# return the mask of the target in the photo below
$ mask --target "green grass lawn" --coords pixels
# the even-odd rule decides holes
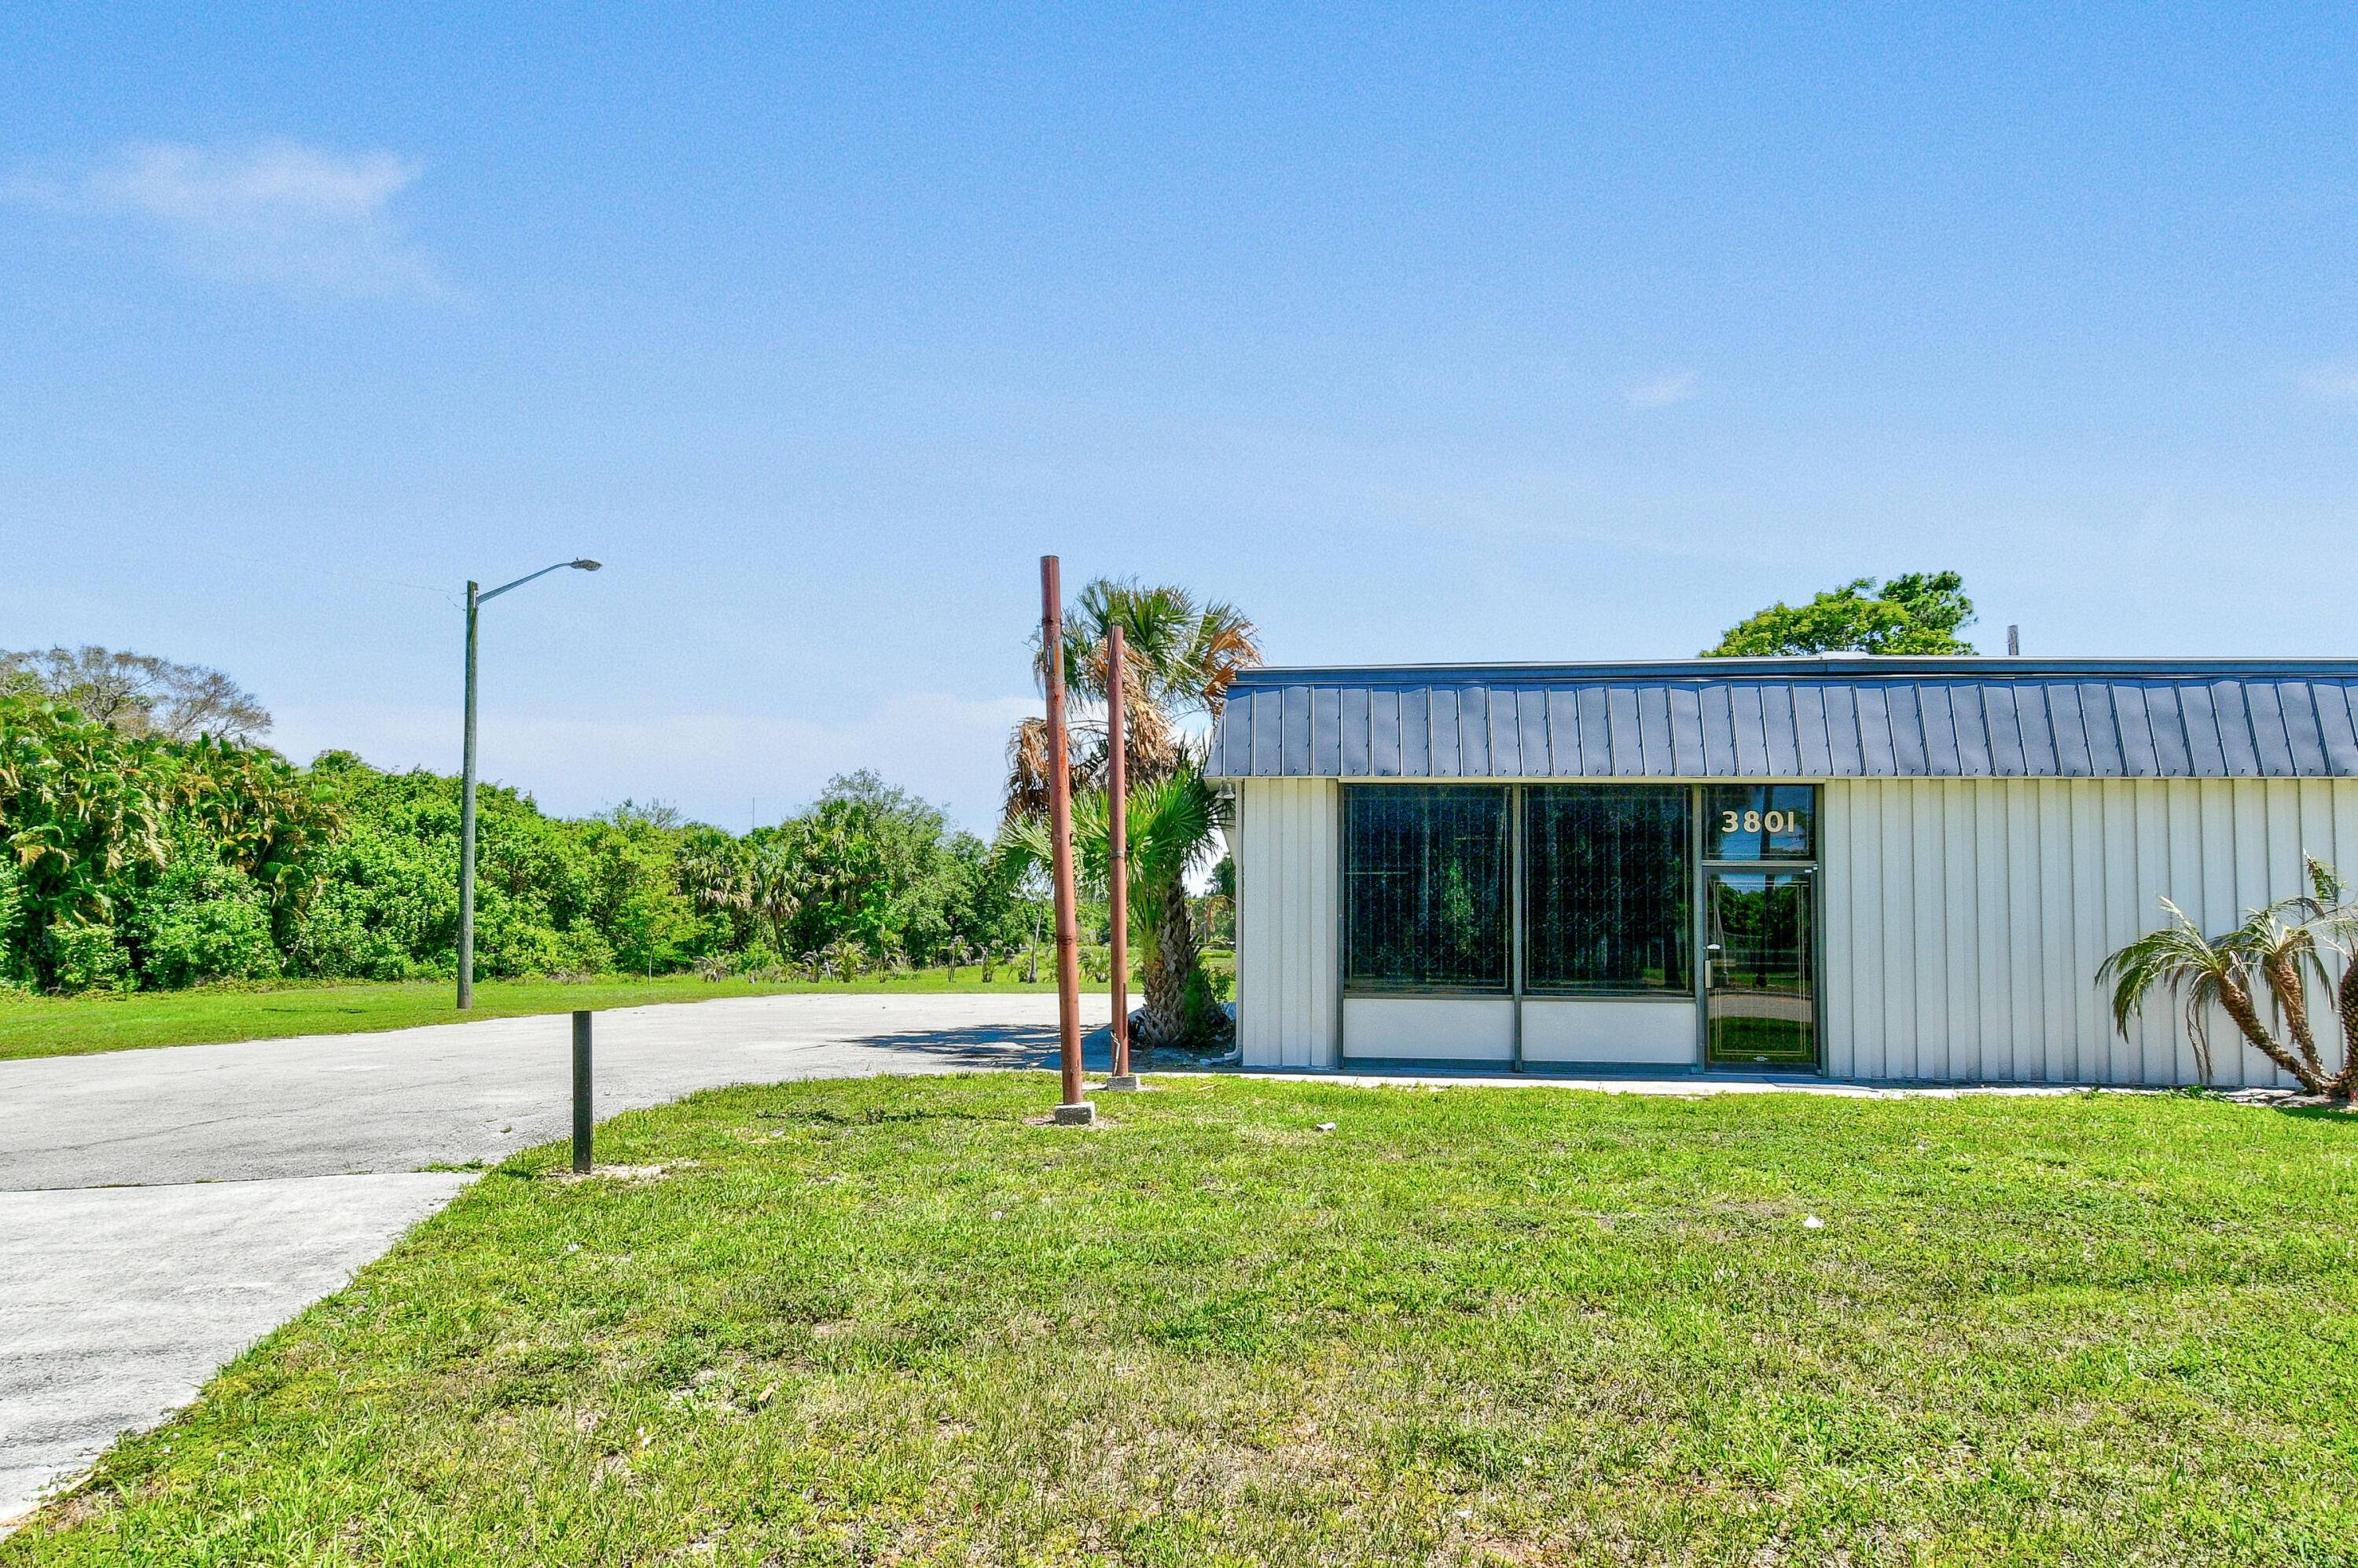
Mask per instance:
[[[600,1131],[601,1157],[646,1171],[567,1181],[552,1147],[493,1171],[354,1282],[234,1362],[181,1420],[116,1447],[89,1487],[0,1547],[0,1564],[914,1563],[2358,1563],[2358,1119],[2158,1095],[1873,1101],[1790,1096],[1671,1099],[1525,1089],[1389,1090],[1221,1078],[1166,1079],[1093,1131],[1033,1126],[1055,1090],[1038,1075],[738,1088],[618,1119]]]
[[[175,991],[63,997],[17,997],[0,1000],[0,1060],[148,1047],[383,1030],[478,1019],[794,992],[1053,991],[1053,981],[1027,986],[1001,966],[987,987],[974,966],[966,966],[954,982],[940,969],[845,982],[704,980],[688,974],[641,979],[620,977],[586,981],[489,980],[478,982],[472,1011],[462,1014],[453,1007],[453,982],[345,983],[258,989],[220,987]]]

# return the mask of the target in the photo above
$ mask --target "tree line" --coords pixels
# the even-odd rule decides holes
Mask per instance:
[[[246,733],[267,728],[267,715],[228,682],[171,677],[192,669],[87,649],[70,656],[0,658],[0,987],[66,991],[300,978],[403,980],[452,973],[458,915],[460,781],[425,771],[388,772],[333,751],[303,767],[251,741],[176,733],[177,690],[233,715]],[[783,823],[738,835],[633,804],[583,820],[548,816],[525,795],[492,784],[479,789],[478,968],[488,976],[741,970],[830,976],[1011,955],[1034,944],[1042,921],[1039,889],[1022,864],[948,824],[940,809],[864,772],[836,779],[809,808]],[[124,697],[119,680],[85,711],[73,685],[91,675],[155,676]]]

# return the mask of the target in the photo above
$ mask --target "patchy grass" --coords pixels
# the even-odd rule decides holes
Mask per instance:
[[[1196,1077],[1104,1104],[1114,1123],[1087,1132],[1030,1126],[1055,1092],[1041,1076],[994,1076],[729,1089],[609,1123],[600,1148],[628,1177],[566,1183],[553,1146],[498,1168],[357,1280],[231,1366],[180,1420],[115,1447],[89,1487],[0,1547],[0,1564],[849,1563],[2357,1563],[2358,1122],[2155,1094],[1867,1101],[1790,1096],[1667,1099],[1534,1089],[1388,1089]]]
[[[375,1031],[495,1018],[748,996],[824,991],[840,993],[1054,991],[1053,978],[1035,985],[1011,979],[1003,965],[988,986],[970,964],[951,977],[939,969],[844,982],[706,980],[688,974],[642,979],[612,976],[586,981],[483,980],[477,983],[474,1009],[462,1014],[453,1006],[453,982],[343,983],[263,988],[211,987],[175,991],[57,997],[0,995],[0,1060],[151,1047]]]

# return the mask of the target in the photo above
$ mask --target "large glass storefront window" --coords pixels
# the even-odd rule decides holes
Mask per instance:
[[[1500,786],[1354,786],[1345,791],[1345,863],[1346,986],[1354,989],[1505,991],[1509,988],[1509,866],[1511,847],[1507,790]]]
[[[1351,993],[1512,993],[1520,928],[1522,993],[1539,996],[1702,997],[1705,1061],[1722,1065],[1805,1066],[1816,1061],[1816,788],[1811,785],[1533,784],[1524,785],[1351,784],[1344,790],[1345,986]]]
[[[1693,927],[1690,793],[1684,786],[1605,785],[1532,786],[1525,790],[1526,989],[1546,993],[1691,992]]]

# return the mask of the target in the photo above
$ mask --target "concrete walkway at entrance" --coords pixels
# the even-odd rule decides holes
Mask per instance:
[[[444,1205],[471,1178],[456,1173],[397,1173],[243,1183],[0,1194],[0,1256],[7,1259],[9,1294],[0,1325],[0,1522],[30,1505],[43,1487],[84,1469],[118,1431],[146,1429],[191,1399],[210,1373],[308,1302],[334,1291],[404,1229]]]
[[[0,1259],[5,1259],[5,1310],[0,1310],[0,1533],[48,1488],[84,1469],[120,1431],[153,1425],[254,1339],[332,1290],[463,1185],[468,1176],[420,1168],[495,1162],[520,1148],[565,1137],[569,1128],[570,1022],[563,1014],[388,1032],[0,1062]],[[810,1077],[972,1070],[1039,1065],[1055,1051],[1054,996],[996,994],[754,997],[600,1012],[596,1025],[595,1108],[599,1119],[719,1085]],[[1083,1000],[1092,1028],[1108,1016],[1101,996]]]

